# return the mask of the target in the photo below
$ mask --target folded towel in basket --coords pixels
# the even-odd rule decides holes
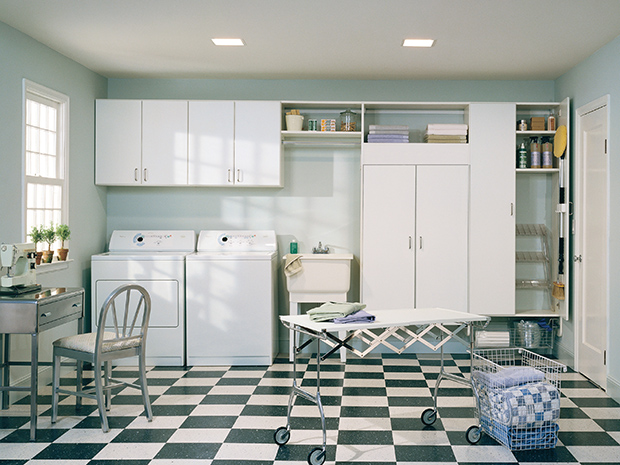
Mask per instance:
[[[307,313],[312,321],[330,321],[336,318],[341,318],[358,311],[366,307],[366,304],[345,302],[327,302],[318,307],[311,309]]]
[[[375,321],[375,316],[370,314],[363,310],[359,310],[346,316],[341,318],[335,318],[332,322],[340,324],[353,323],[364,323],[371,322]]]

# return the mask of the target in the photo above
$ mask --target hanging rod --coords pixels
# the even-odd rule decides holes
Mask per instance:
[[[284,145],[311,146],[322,147],[341,146],[345,146],[352,147],[361,145],[361,141],[334,142],[336,141],[295,141],[291,140],[291,141],[286,140],[281,142]]]

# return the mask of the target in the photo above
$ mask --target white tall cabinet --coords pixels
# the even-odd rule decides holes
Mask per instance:
[[[464,165],[363,165],[362,256],[362,301],[371,309],[425,307],[443,307],[467,312],[467,260],[469,167]]]
[[[470,253],[470,312],[488,315],[505,315],[514,314],[515,302],[515,165],[516,161],[515,138],[515,103],[482,103],[469,105],[469,140],[471,159],[471,207],[470,220],[471,224],[469,245]]]

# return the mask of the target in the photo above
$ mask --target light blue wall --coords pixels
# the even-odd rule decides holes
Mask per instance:
[[[620,340],[614,336],[613,330],[620,327],[620,240],[620,217],[617,213],[620,209],[620,163],[618,159],[620,139],[620,109],[618,105],[620,98],[620,36],[589,57],[577,66],[555,81],[555,89],[556,99],[570,97],[572,102],[571,120],[573,124],[571,145],[575,153],[575,135],[576,109],[607,94],[610,94],[610,130],[609,153],[610,181],[610,242],[609,259],[610,299],[609,303],[610,317],[608,344],[608,389],[613,396],[620,399]],[[566,327],[565,335],[562,339],[562,348],[572,352],[574,343],[572,320]]]
[[[106,215],[106,190],[94,186],[94,98],[105,98],[107,91],[107,80],[12,28],[0,21],[0,200],[0,242],[23,242],[22,205],[23,165],[22,160],[22,82],[24,78],[62,93],[70,97],[69,184],[69,223],[72,233],[69,256],[73,261],[67,270],[39,275],[38,282],[45,286],[69,286],[90,288],[90,255],[100,251],[105,243]],[[44,333],[40,347],[52,347],[48,339],[54,336]],[[25,353],[29,353],[29,342],[25,341]],[[20,338],[14,338],[14,344],[21,345]]]

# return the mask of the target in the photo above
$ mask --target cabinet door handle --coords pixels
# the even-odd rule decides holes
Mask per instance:
[[[46,313],[42,313],[41,316],[42,317],[48,317],[52,315],[52,312],[44,312]]]
[[[144,176],[143,178],[144,182],[147,182],[147,170],[148,169],[144,168]]]
[[[409,248],[411,251],[412,247],[412,236],[410,236],[408,237],[409,243]]]
[[[510,212],[511,212],[510,215],[513,216],[514,216],[514,203],[511,203],[510,206],[511,206],[510,209],[511,207]]]
[[[419,249],[422,250],[423,246],[423,240],[422,236],[419,236]]]
[[[227,179],[228,183],[232,183],[231,174],[231,169],[228,169],[227,172]]]
[[[134,173],[134,179],[137,183],[139,181],[138,168],[135,168]]]
[[[241,170],[239,169],[235,170],[237,171],[237,175],[236,180],[238,182],[242,182],[241,175]]]

